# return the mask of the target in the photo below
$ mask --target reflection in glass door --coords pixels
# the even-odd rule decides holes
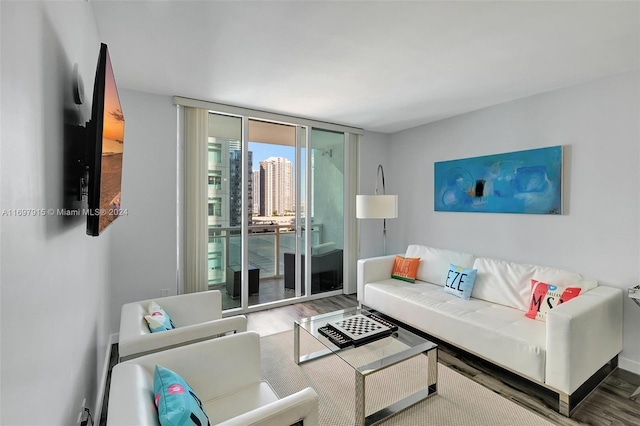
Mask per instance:
[[[208,288],[220,290],[222,295],[223,309],[238,308],[241,304],[241,237],[243,188],[242,183],[242,117],[209,113],[208,128],[208,188],[207,192],[208,202]],[[251,155],[246,161],[251,165]]]
[[[302,294],[306,294],[308,287],[305,280],[310,279],[311,294],[343,289],[344,209],[344,156],[345,138],[344,133],[312,128],[310,136],[310,144],[309,157],[306,162],[308,173],[301,173],[301,186],[309,192],[304,198],[306,208],[301,209],[310,220],[305,220],[305,229],[310,229],[311,233],[305,232],[302,238],[309,238],[309,241],[303,239],[301,260],[302,272],[301,276]],[[304,255],[310,251],[310,262]],[[310,275],[303,272],[310,267]]]

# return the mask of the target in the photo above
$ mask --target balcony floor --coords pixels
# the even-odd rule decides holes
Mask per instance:
[[[259,292],[249,296],[249,306],[283,300],[295,297],[295,291],[291,289],[286,289],[284,285],[284,277],[261,278],[259,282]],[[222,304],[223,310],[240,307],[241,302],[240,298],[233,299],[227,292],[225,283],[209,285],[210,290],[220,290],[222,297]]]

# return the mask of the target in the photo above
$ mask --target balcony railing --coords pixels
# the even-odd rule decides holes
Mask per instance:
[[[260,270],[260,278],[266,278],[281,277],[284,270],[284,252],[295,252],[295,230],[289,225],[253,225],[248,227],[248,243],[249,263],[257,266]],[[209,285],[213,285],[225,283],[227,266],[241,264],[242,242],[241,227],[210,227],[208,248],[209,256],[209,272],[208,277]],[[312,245],[316,245],[322,243],[322,224],[314,224],[311,229]],[[303,230],[303,241],[305,236]]]

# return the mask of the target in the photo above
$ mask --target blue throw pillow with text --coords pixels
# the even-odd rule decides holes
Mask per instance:
[[[477,269],[467,269],[451,264],[450,263],[446,283],[444,287],[445,292],[466,300],[470,300],[477,273]]]

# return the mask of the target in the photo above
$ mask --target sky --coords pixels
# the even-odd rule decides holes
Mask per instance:
[[[283,157],[295,164],[295,148],[291,146],[287,146],[281,145],[249,142],[248,150],[253,153],[253,162],[252,166],[253,170],[260,170],[259,162],[271,157]]]

